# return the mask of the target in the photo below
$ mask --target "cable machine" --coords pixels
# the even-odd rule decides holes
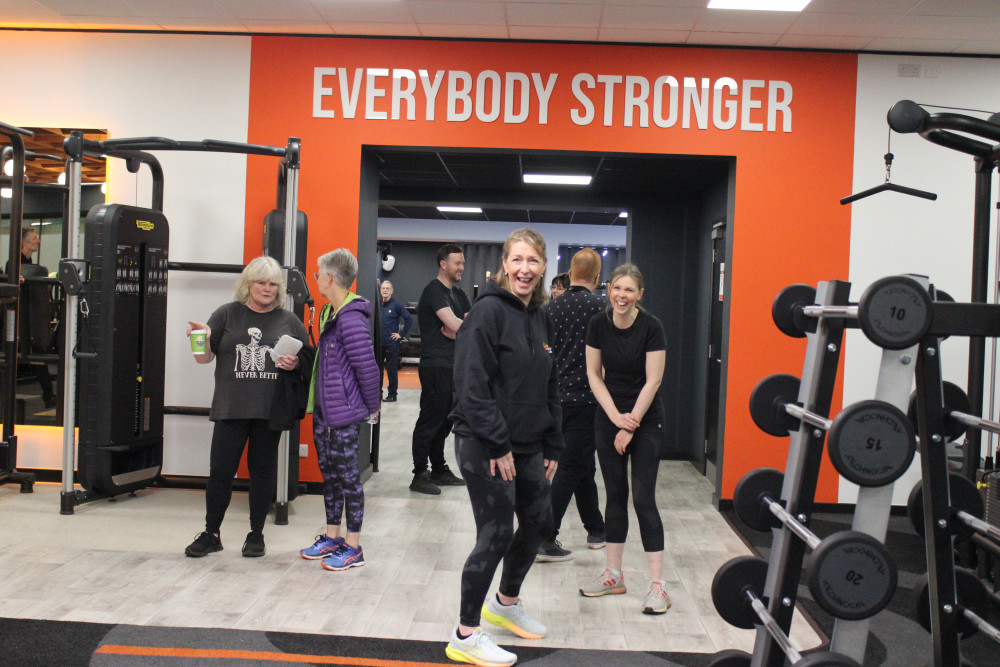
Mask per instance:
[[[242,270],[242,266],[168,263],[167,223],[163,213],[163,174],[159,162],[148,151],[162,150],[272,156],[280,158],[278,181],[279,196],[284,196],[285,229],[296,229],[300,142],[292,136],[285,148],[214,140],[192,142],[153,137],[92,141],[75,132],[66,140],[68,199],[66,220],[68,227],[67,258],[59,263],[59,276],[65,288],[65,358],[79,361],[80,368],[67,362],[64,402],[63,474],[61,514],[73,514],[74,505],[143,488],[159,476],[162,462],[163,380],[167,270],[224,271]],[[79,259],[81,174],[83,155],[122,158],[131,174],[147,164],[153,176],[151,209],[112,204],[97,205],[88,213],[87,259]],[[288,289],[286,307],[303,304],[308,297],[304,276],[296,266],[296,234],[284,234],[282,264]],[[284,432],[279,445],[276,523],[287,523],[289,451],[288,433]],[[76,491],[72,485],[77,372],[86,391],[80,398],[81,423],[78,472],[84,492]],[[86,337],[80,335],[82,315],[91,330]],[[174,414],[192,414],[175,408]]]
[[[9,367],[4,379],[2,408],[3,430],[0,445],[0,484],[19,483],[21,493],[33,492],[34,474],[16,471],[17,449],[17,437],[15,433],[15,410],[17,374],[16,370],[18,319],[21,295],[19,282],[20,270],[20,242],[23,213],[25,148],[24,137],[34,136],[31,131],[0,122],[0,132],[10,140],[13,150],[14,172],[11,178],[11,218],[9,243],[10,267],[7,283],[0,285],[0,302],[4,315],[4,353]]]

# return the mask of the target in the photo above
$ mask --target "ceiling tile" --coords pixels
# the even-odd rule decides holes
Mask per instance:
[[[589,28],[550,27],[530,26],[510,26],[509,31],[512,39],[542,40],[553,41],[596,41],[598,32],[597,27]]]
[[[412,16],[409,10],[410,3],[391,1],[349,0],[332,2],[314,2],[315,7],[320,16],[328,21],[375,22],[399,23],[412,20]]]
[[[509,39],[508,28],[504,25],[448,25],[421,23],[419,28],[422,36],[429,37],[461,38],[478,39]]]
[[[601,6],[595,5],[536,3],[510,4],[506,9],[506,17],[508,25],[515,26],[597,27],[601,19]]]
[[[125,30],[138,29],[142,30],[149,29],[155,29],[160,26],[155,20],[137,16],[99,16],[85,15],[81,16],[65,15],[65,19],[77,25],[91,29],[102,29]]]
[[[648,6],[623,6],[621,7],[606,7],[601,20],[601,28],[655,29],[660,30],[692,30],[700,14],[701,10],[676,9]]]
[[[167,2],[160,0],[128,0],[129,4],[133,6],[142,16],[153,17],[200,18],[232,18],[231,14],[215,0],[171,0]]]
[[[696,30],[691,32],[686,44],[735,46],[755,46],[760,47],[775,46],[780,36],[779,34],[758,34],[703,31]]]
[[[502,3],[484,2],[480,3],[472,2],[452,2],[441,0],[426,0],[409,4],[410,11],[416,23],[451,24],[470,24],[505,25],[505,19]]]
[[[212,18],[154,17],[149,19],[167,30],[196,31],[214,31],[247,32],[246,22],[231,17],[227,18]]]
[[[834,13],[857,14],[905,14],[920,4],[922,0],[879,0],[875,3],[871,0],[813,0],[804,8],[803,13]]]
[[[288,21],[245,19],[241,21],[249,31],[257,33],[265,32],[269,33],[290,34],[334,34],[331,26],[325,22],[307,21]]]
[[[778,39],[775,46],[782,48],[805,49],[822,49],[856,51],[865,49],[874,38],[869,36],[833,35],[802,35],[787,33]]]
[[[810,14],[800,14],[784,34],[795,35],[858,36],[877,36],[888,26],[892,24],[894,18],[886,15]]]
[[[919,53],[950,53],[954,51],[968,40],[958,39],[921,39],[901,37],[875,37],[868,46],[868,50],[879,51],[914,52]]]
[[[981,19],[964,17],[946,17],[912,16],[902,17],[884,29],[882,36],[889,38],[899,38],[903,37],[923,39],[954,39],[964,41],[970,39],[988,39],[994,35],[994,21],[985,21]]]
[[[995,0],[963,0],[959,1],[953,0],[923,0],[909,12],[913,15],[942,16],[958,16],[1000,19],[1000,3]]]
[[[955,54],[969,54],[984,55],[1000,53],[1000,43],[996,40],[969,40],[953,51]]]
[[[599,31],[598,40],[605,42],[628,42],[652,44],[682,44],[687,41],[691,31],[681,30],[654,30],[614,28],[606,28],[602,27]]]
[[[790,27],[798,16],[797,13],[788,12],[726,10],[705,10],[698,19],[694,28],[700,32],[742,33],[782,33]]]
[[[373,23],[361,22],[355,23],[339,22],[332,26],[335,34],[348,35],[387,36],[422,36],[418,26],[413,23]]]
[[[76,0],[38,0],[38,3],[59,14],[80,16],[84,15],[112,17],[120,17],[137,16],[139,12],[125,0],[90,0],[83,2]]]
[[[309,0],[281,0],[277,2],[273,0],[217,0],[224,8],[237,18],[243,19],[318,20],[322,18]]]

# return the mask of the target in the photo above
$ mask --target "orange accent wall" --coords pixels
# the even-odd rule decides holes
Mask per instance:
[[[732,249],[728,362],[722,498],[730,498],[736,482],[747,471],[764,465],[784,470],[788,441],[765,435],[752,424],[747,408],[750,392],[761,377],[778,372],[801,374],[805,342],[784,337],[770,321],[770,304],[778,291],[789,284],[848,278],[850,215],[838,200],[851,191],[857,56],[844,54],[609,45],[278,37],[253,37],[248,141],[283,146],[291,135],[302,139],[299,202],[310,222],[307,274],[312,271],[317,256],[337,246],[357,250],[360,157],[363,145],[495,148],[736,156],[735,212],[729,228]],[[322,108],[335,110],[336,118],[313,118],[314,72],[314,68],[373,68],[469,72],[474,83],[482,71],[539,73],[546,82],[551,73],[559,74],[549,101],[547,124],[539,124],[537,95],[527,121],[518,124],[480,121],[475,113],[464,123],[446,120],[447,79],[440,85],[433,122],[424,119],[424,95],[416,82],[416,120],[365,119],[365,83],[359,87],[356,117],[344,118],[340,103],[339,74],[323,81],[333,92]],[[781,132],[783,115],[778,114],[778,132],[715,128],[710,103],[708,129],[682,128],[680,117],[672,128],[626,126],[621,83],[616,86],[612,126],[603,125],[604,88],[587,91],[597,110],[595,120],[586,126],[573,123],[569,111],[582,108],[571,90],[571,79],[577,74],[643,76],[652,84],[660,76],[674,76],[682,86],[684,77],[743,80],[782,81],[791,85],[791,132]],[[274,160],[248,158],[245,249],[249,260],[261,246],[261,219],[274,206]],[[837,475],[825,461],[816,500],[837,501]],[[749,121],[767,124],[767,87],[752,95],[763,107],[749,110]],[[387,96],[374,98],[374,110],[390,112],[391,77],[380,77]],[[301,479],[320,480],[314,457],[302,461]],[[303,423],[303,438],[312,433],[309,423]],[[840,411],[840,387],[833,411]]]

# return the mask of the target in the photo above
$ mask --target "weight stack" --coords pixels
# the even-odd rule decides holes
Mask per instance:
[[[78,477],[83,488],[101,495],[117,495],[148,486],[160,473],[162,464],[165,351],[169,227],[161,211],[116,204],[93,206],[86,219],[85,255],[91,271],[84,296],[90,314],[80,320],[78,352],[92,353],[79,359],[79,428]]]
[[[981,492],[984,496],[986,511],[986,515],[985,519],[989,525],[1000,528],[1000,471],[992,470],[990,471],[978,471],[977,476]]]

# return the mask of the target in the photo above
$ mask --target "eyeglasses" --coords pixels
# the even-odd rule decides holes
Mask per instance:
[[[314,275],[314,279],[318,282],[321,273],[317,272],[312,275]]]

